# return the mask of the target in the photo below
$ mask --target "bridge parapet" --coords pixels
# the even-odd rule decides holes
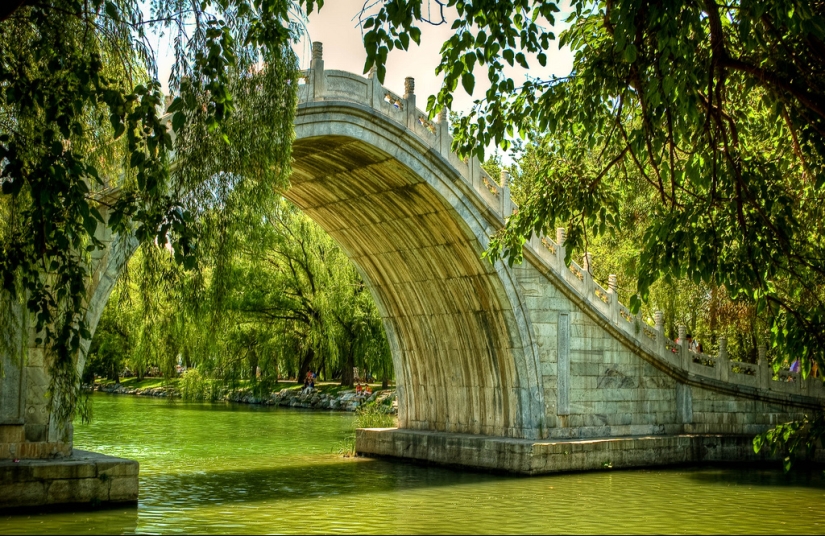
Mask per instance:
[[[691,352],[684,343],[678,344],[665,336],[660,313],[653,327],[618,301],[616,276],[611,274],[606,288],[592,278],[592,260],[587,253],[582,264],[573,261],[565,265],[564,229],[558,229],[555,240],[545,235],[533,235],[525,245],[528,260],[551,272],[568,293],[573,293],[589,315],[603,325],[615,328],[633,349],[663,369],[681,376],[693,376],[760,390],[825,399],[825,386],[822,381],[812,378],[805,380],[796,372],[781,369],[775,374],[763,351],[757,364],[729,360],[727,353],[727,341],[721,338],[717,355]],[[489,210],[493,226],[500,227],[519,207],[510,199],[509,176],[503,173],[497,181],[483,170],[477,157],[461,159],[451,150],[452,142],[446,112],[442,111],[436,121],[431,121],[427,113],[417,108],[413,78],[406,78],[404,96],[400,95],[381,85],[373,71],[366,77],[339,70],[325,70],[322,44],[315,42],[313,46],[313,56],[310,69],[302,72],[299,90],[299,103],[323,101],[345,101],[365,106],[412,132],[423,145],[438,153],[452,165],[469,188]]]
[[[403,97],[381,85],[373,69],[367,77],[340,70],[325,70],[322,44],[317,42],[313,44],[313,58],[309,69],[299,74],[299,103],[326,101],[344,101],[363,105],[411,131],[421,143],[440,154],[457,170],[464,181],[499,219],[506,219],[518,208],[511,200],[509,186],[504,178],[494,179],[483,169],[477,157],[461,159],[451,149],[452,139],[449,129],[446,113],[439,114],[437,121],[431,121],[428,113],[417,108],[413,78],[405,79],[405,91]]]
[[[684,342],[678,343],[665,336],[661,313],[656,313],[653,327],[643,320],[639,314],[633,315],[628,308],[618,301],[616,292],[615,275],[611,275],[607,290],[592,278],[592,262],[587,254],[583,266],[574,261],[565,267],[564,230],[559,228],[556,241],[546,236],[533,236],[525,246],[533,251],[544,264],[555,272],[559,279],[573,289],[590,308],[590,313],[600,316],[602,320],[617,327],[623,335],[635,342],[637,347],[672,368],[701,377],[758,389],[825,399],[825,385],[821,380],[814,378],[803,379],[800,373],[781,368],[775,375],[764,346],[759,348],[759,360],[755,364],[728,359],[726,338],[720,338],[718,354],[714,355],[691,351]],[[680,339],[685,341],[685,330],[681,326]]]

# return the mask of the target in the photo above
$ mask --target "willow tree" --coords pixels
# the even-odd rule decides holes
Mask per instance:
[[[0,167],[2,223],[0,273],[7,310],[21,304],[34,319],[38,342],[48,350],[52,371],[51,393],[61,399],[55,408],[61,421],[69,419],[74,408],[77,374],[74,363],[82,344],[92,336],[85,318],[89,284],[89,255],[105,246],[95,236],[105,226],[119,237],[132,236],[140,243],[168,246],[179,264],[194,267],[204,204],[221,205],[228,190],[240,189],[253,197],[269,195],[287,182],[292,119],[295,103],[295,60],[289,47],[298,30],[289,13],[305,3],[282,0],[248,0],[190,2],[182,0],[53,0],[42,2],[23,0],[4,4],[0,16]],[[152,36],[165,31],[172,41],[175,57],[169,87],[177,96],[167,109],[158,78],[156,56],[165,52],[151,47]]]
[[[372,297],[355,267],[331,237],[290,203],[284,201],[271,209],[257,233],[243,232],[242,249],[246,262],[239,266],[233,277],[232,308],[267,326],[276,334],[274,348],[287,366],[301,380],[311,367],[328,378],[340,375],[342,385],[353,386],[353,367],[366,367],[388,379],[392,376],[391,355],[379,314]]]
[[[393,377],[391,354],[375,303],[353,264],[329,235],[291,204],[279,198],[273,203],[215,211],[204,219],[214,225],[222,221],[220,239],[207,241],[213,246],[220,241],[220,248],[201,248],[197,270],[184,270],[172,260],[170,251],[149,246],[139,250],[119,280],[103,315],[89,353],[97,373],[111,376],[125,362],[139,377],[150,366],[159,366],[166,378],[173,377],[179,359],[188,367],[197,367],[200,377],[218,380],[233,389],[239,380],[250,379],[257,393],[268,396],[268,389],[281,377],[303,377],[310,368],[326,379],[340,376],[343,385],[353,385],[353,367],[369,370],[386,383]],[[235,201],[235,192],[227,197],[230,205]]]

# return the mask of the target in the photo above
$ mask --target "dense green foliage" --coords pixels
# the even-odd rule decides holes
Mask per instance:
[[[770,317],[764,312],[758,314],[754,303],[746,294],[732,298],[722,286],[673,277],[661,279],[650,285],[648,298],[641,306],[642,320],[653,326],[655,311],[662,311],[666,335],[675,340],[678,336],[678,326],[683,325],[702,346],[704,352],[714,355],[718,350],[718,337],[727,336],[727,352],[731,359],[752,362],[756,361],[758,346],[769,339]],[[617,229],[588,238],[586,248],[592,259],[591,271],[594,278],[605,286],[610,274],[618,274],[618,290],[620,303],[629,303],[636,292],[635,278],[644,246],[644,233],[654,217],[657,198],[644,195],[643,189],[621,189],[615,199],[621,208]],[[509,166],[511,194],[516,204],[523,205],[531,188],[543,173],[548,164],[548,154],[544,146],[547,140],[526,143],[524,149],[516,153],[514,162]],[[502,167],[500,155],[495,155],[483,165],[491,175],[498,176]],[[572,254],[581,254],[582,248]],[[772,358],[777,352],[768,352]]]
[[[763,433],[756,436],[753,441],[754,451],[758,453],[766,446],[773,456],[781,455],[783,459],[783,468],[786,473],[790,469],[794,461],[799,458],[813,460],[817,447],[822,448],[822,438],[825,438],[825,413],[812,417],[805,416],[802,420],[779,424]]]
[[[369,292],[350,261],[330,237],[291,204],[279,199],[268,205],[240,208],[235,211],[250,218],[236,217],[222,227],[221,250],[202,251],[197,270],[186,270],[175,263],[168,251],[147,245],[141,248],[118,283],[98,327],[89,354],[90,371],[115,379],[125,366],[141,378],[150,367],[157,367],[166,378],[175,377],[178,363],[189,368],[181,382],[181,390],[210,398],[201,391],[217,384],[204,382],[211,377],[232,388],[241,380],[251,380],[257,390],[264,392],[280,378],[303,378],[308,370],[316,371],[323,379],[340,378],[343,385],[353,385],[353,367],[369,371],[380,380],[392,380],[391,356],[377,309]]]
[[[627,229],[638,239],[638,258],[632,271],[636,285],[629,302],[634,311],[650,300],[658,280],[675,290],[686,280],[735,300],[742,297],[770,322],[766,335],[780,360],[799,358],[806,374],[814,362],[825,365],[825,246],[823,230],[823,141],[825,130],[825,3],[787,0],[718,2],[573,1],[558,43],[576,53],[572,72],[567,77],[530,78],[518,88],[502,67],[542,64],[555,36],[540,24],[553,24],[558,7],[553,2],[452,0],[444,4],[457,13],[437,71],[445,74],[441,92],[427,103],[431,113],[450,106],[459,81],[470,94],[475,86],[472,69],[476,63],[487,65],[490,88],[456,127],[455,149],[482,156],[491,141],[507,149],[517,133],[534,141],[540,154],[518,211],[491,244],[490,257],[520,261],[522,243],[533,233],[566,226],[569,255],[583,253],[595,239]],[[367,69],[377,63],[380,77],[388,48],[405,48],[420,35],[421,0],[387,0],[366,22]]]
[[[243,192],[252,198],[271,196],[287,183],[292,116],[295,102],[295,60],[289,45],[300,29],[291,19],[291,10],[315,4],[280,0],[218,1],[58,0],[35,2],[26,0],[4,8],[0,16],[0,211],[2,215],[0,270],[4,294],[24,303],[34,319],[39,342],[48,349],[53,370],[51,392],[63,401],[55,406],[62,421],[71,414],[77,380],[74,363],[82,342],[91,336],[85,313],[88,303],[90,254],[104,246],[99,239],[105,226],[120,236],[134,235],[142,243],[169,244],[177,264],[193,268],[201,232],[213,228],[199,224],[204,203],[221,206],[228,192]],[[176,55],[169,87],[177,96],[166,111],[151,41],[158,32],[168,32]]]

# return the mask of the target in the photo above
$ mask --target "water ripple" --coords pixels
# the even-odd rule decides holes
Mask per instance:
[[[330,453],[351,430],[351,415],[212,404],[184,404],[146,398],[95,395],[95,423],[76,427],[75,444],[80,448],[137,459],[141,462],[141,497],[138,507],[89,512],[0,517],[0,534],[159,533],[438,533],[461,534],[518,533],[825,533],[825,483],[821,474],[783,476],[782,471],[707,467],[585,473],[526,478],[490,475],[376,460],[344,459]]]

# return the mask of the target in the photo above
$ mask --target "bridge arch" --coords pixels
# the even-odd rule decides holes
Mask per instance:
[[[411,78],[402,98],[381,86],[375,78],[325,68],[315,49],[311,69],[302,74],[295,128],[292,186],[285,194],[336,239],[360,271],[378,305],[391,346],[398,384],[400,428],[530,439],[677,433],[756,433],[769,424],[799,417],[801,409],[821,409],[825,388],[820,381],[805,381],[797,373],[780,371],[776,379],[766,358],[753,365],[730,360],[721,342],[718,355],[695,358],[688,349],[668,339],[660,322],[651,327],[618,302],[614,277],[606,289],[593,280],[589,263],[565,265],[564,237],[533,236],[524,246],[525,263],[519,266],[491,265],[481,257],[490,235],[515,209],[507,188],[484,173],[477,159],[461,160],[450,149],[451,138],[443,117],[436,124],[416,108]],[[106,230],[100,240],[111,244],[94,263],[95,284],[86,321],[94,328],[118,274],[137,244],[131,237],[112,237]],[[47,372],[41,367],[28,367],[26,383],[40,385]],[[17,411],[24,407],[22,389]]]
[[[451,139],[443,117],[434,123],[416,107],[411,78],[403,98],[382,87],[375,78],[325,69],[317,46],[310,71],[303,73],[296,119],[292,186],[285,195],[335,237],[361,272],[378,304],[391,346],[398,383],[400,430],[359,430],[355,445],[360,452],[531,473],[599,467],[609,457],[617,467],[690,460],[683,453],[720,460],[753,455],[749,435],[823,407],[825,384],[791,371],[774,371],[763,352],[757,364],[731,361],[721,339],[718,354],[697,356],[685,346],[667,338],[660,318],[651,326],[619,303],[614,276],[604,288],[591,277],[591,261],[565,263],[564,237],[533,236],[524,246],[524,264],[510,268],[481,259],[490,234],[515,210],[507,187],[485,174],[476,159],[462,160],[449,150]],[[0,392],[0,433],[17,434],[26,457],[48,457],[71,451],[71,428],[61,429],[47,410],[44,392],[49,377],[42,350],[29,343],[26,366],[8,368]],[[92,288],[86,322],[93,331],[118,276],[138,244],[131,236],[114,236],[103,228],[98,238],[109,246],[92,254]],[[590,457],[566,456],[568,446],[551,448],[550,440],[600,437]],[[649,446],[620,455],[610,442],[621,436],[647,437]],[[669,437],[670,453],[662,457],[660,437],[684,433],[713,435],[686,450],[680,438]],[[540,440],[490,441],[470,434]],[[733,434],[728,450],[713,434]],[[14,334],[22,350],[27,338],[23,330]],[[85,352],[81,352],[77,370],[82,371]]]
[[[404,428],[515,437],[534,437],[542,427],[545,412],[538,357],[528,316],[511,272],[500,264],[492,265],[481,257],[491,232],[489,208],[470,192],[454,165],[408,129],[370,107],[342,100],[300,104],[296,119],[291,185],[285,195],[336,239],[360,271],[378,305],[391,346],[398,387],[400,427]]]

